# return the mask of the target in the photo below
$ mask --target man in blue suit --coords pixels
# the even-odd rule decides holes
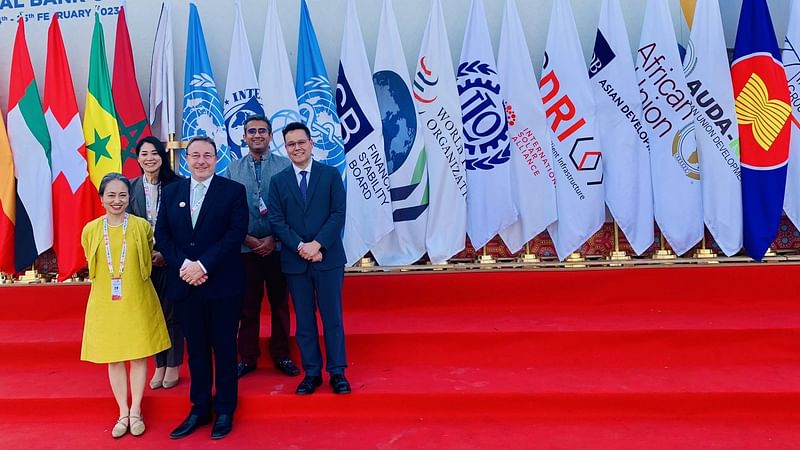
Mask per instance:
[[[192,178],[173,183],[163,189],[163,196],[155,233],[156,244],[167,263],[167,295],[174,303],[179,321],[186,337],[191,378],[190,397],[192,408],[190,414],[169,436],[174,439],[184,438],[201,426],[212,421],[212,384],[216,384],[216,395],[213,400],[213,410],[216,416],[211,435],[212,439],[222,438],[231,431],[233,415],[238,398],[236,336],[244,288],[244,275],[239,252],[248,227],[248,211],[244,185],[220,176],[215,176],[216,146],[212,138],[198,137],[189,141],[186,157]]]
[[[294,304],[296,317],[296,336],[300,350],[305,377],[295,391],[299,395],[311,395],[322,382],[322,361],[316,315],[317,307],[322,321],[326,352],[326,369],[330,375],[330,384],[335,394],[351,393],[351,387],[344,375],[346,365],[345,341],[342,314],[342,285],[346,260],[341,235],[345,218],[346,197],[343,182],[337,169],[312,160],[313,143],[308,127],[299,123],[290,123],[283,128],[285,146],[292,165],[272,177],[269,190],[268,214],[272,229],[282,243],[281,263]]]

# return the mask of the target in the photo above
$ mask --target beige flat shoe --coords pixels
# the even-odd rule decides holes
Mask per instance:
[[[128,431],[129,427],[129,416],[120,416],[111,431],[112,437],[116,439],[121,437],[125,435]]]
[[[137,437],[142,435],[145,432],[146,428],[141,415],[140,416],[130,415],[130,432],[132,435]]]
[[[180,379],[176,378],[175,380],[170,380],[164,379],[162,383],[162,387],[165,389],[169,389],[174,387],[179,383]]]

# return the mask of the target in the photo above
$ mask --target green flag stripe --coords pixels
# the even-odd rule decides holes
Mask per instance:
[[[424,147],[421,151],[412,176],[411,184],[418,184],[422,180],[426,166],[427,162],[427,155]]]
[[[46,123],[42,110],[37,87],[34,80],[25,90],[25,94],[17,105],[31,133],[41,145],[48,160],[48,164],[52,166],[51,155],[51,142]]]
[[[103,29],[99,19],[99,14],[96,13],[91,45],[90,62],[88,81],[88,90],[95,98],[100,106],[113,117],[116,117],[113,100],[107,61]]]

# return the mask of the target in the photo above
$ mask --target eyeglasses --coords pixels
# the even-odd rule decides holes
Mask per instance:
[[[267,128],[248,128],[246,131],[248,135],[254,136],[257,134],[261,135],[265,135],[270,134],[270,130]]]
[[[299,140],[301,141],[287,142],[286,141],[285,145],[287,149],[292,149],[298,147],[304,147],[311,141],[307,140]]]
[[[208,161],[210,161],[216,158],[216,155],[212,153],[202,153],[204,154],[196,153],[191,153],[187,154],[187,159],[195,161],[199,161],[201,159]]]

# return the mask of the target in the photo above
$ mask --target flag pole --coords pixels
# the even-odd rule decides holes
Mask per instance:
[[[24,284],[37,284],[44,283],[44,278],[43,280],[42,274],[37,271],[33,265],[31,268],[25,271],[23,275],[19,277],[18,282]]]
[[[170,164],[173,170],[177,173],[179,173],[178,160],[175,150],[179,151],[186,148],[187,142],[179,140],[177,140],[175,133],[169,133],[168,141],[166,144],[166,148],[169,152],[170,160]]]
[[[13,275],[2,272],[0,272],[0,285],[9,284],[13,284],[14,282]]]
[[[485,244],[482,249],[482,254],[479,258],[478,263],[483,265],[488,264],[493,264],[497,262],[488,252],[488,242],[486,246]]]
[[[631,258],[625,251],[621,251],[619,245],[619,228],[616,220],[612,220],[613,234],[613,242],[614,248],[612,252],[608,255],[608,260],[613,261],[619,261],[630,260]],[[618,266],[618,264],[612,264],[612,266]]]
[[[660,249],[656,250],[656,251],[652,257],[652,259],[657,260],[670,260],[678,258],[672,251],[667,248],[667,244],[662,232],[660,235]]]
[[[699,259],[712,259],[717,257],[717,253],[714,253],[712,249],[707,248],[706,236],[704,232],[700,248],[697,249],[693,256],[694,258]]]
[[[527,263],[536,263],[541,262],[537,255],[531,252],[530,241],[525,243],[525,252],[521,255],[520,262]]]

